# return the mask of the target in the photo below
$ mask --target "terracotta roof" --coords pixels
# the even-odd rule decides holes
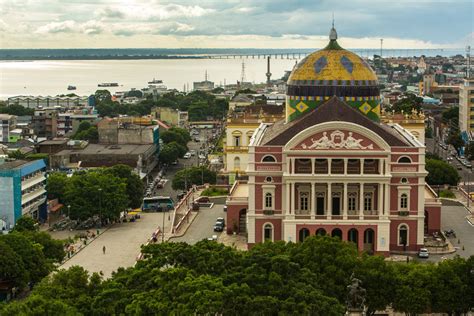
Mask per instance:
[[[266,130],[260,145],[278,145],[283,146],[298,133],[314,125],[331,121],[340,121],[358,124],[371,130],[380,136],[391,146],[410,146],[398,133],[394,131],[388,126],[382,123],[378,123],[373,121],[360,112],[345,103],[335,96],[307,114],[297,119],[287,123],[283,120],[279,121],[272,125]]]

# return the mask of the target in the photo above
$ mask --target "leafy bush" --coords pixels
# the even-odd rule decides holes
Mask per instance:
[[[229,190],[222,188],[210,187],[212,188],[205,189],[201,194],[201,196],[220,196],[227,195]]]

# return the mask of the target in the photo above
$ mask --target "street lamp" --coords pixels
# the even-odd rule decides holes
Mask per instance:
[[[71,205],[67,205],[68,211],[68,217],[70,220],[70,211]]]
[[[102,192],[101,194],[102,190],[101,188],[98,189],[99,195],[99,221],[100,221],[99,225],[100,227],[102,226],[102,222],[101,213],[102,213],[101,208]]]

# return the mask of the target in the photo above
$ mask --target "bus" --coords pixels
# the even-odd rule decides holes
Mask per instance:
[[[143,200],[142,210],[145,211],[168,211],[173,209],[174,207],[174,202],[172,198],[168,196],[156,196],[154,197],[145,197]]]

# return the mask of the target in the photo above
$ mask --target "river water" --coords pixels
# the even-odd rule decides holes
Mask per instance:
[[[258,83],[266,81],[266,59],[231,59],[169,59],[147,60],[82,60],[60,61],[54,60],[24,61],[0,61],[0,99],[5,99],[11,96],[24,95],[42,96],[64,94],[73,92],[79,95],[88,95],[93,93],[98,89],[97,84],[104,82],[117,82],[121,86],[108,88],[111,92],[130,90],[132,88],[140,89],[147,86],[147,82],[153,79],[161,79],[168,88],[174,88],[182,91],[184,86],[189,84],[190,90],[194,81],[203,81],[207,70],[209,80],[214,81],[216,85],[236,83],[241,78],[242,70],[242,61],[245,61],[245,81]],[[281,78],[286,70],[292,70],[296,60],[288,59],[272,59],[271,64],[272,79]],[[72,91],[66,90],[68,85],[75,85],[78,90]]]

